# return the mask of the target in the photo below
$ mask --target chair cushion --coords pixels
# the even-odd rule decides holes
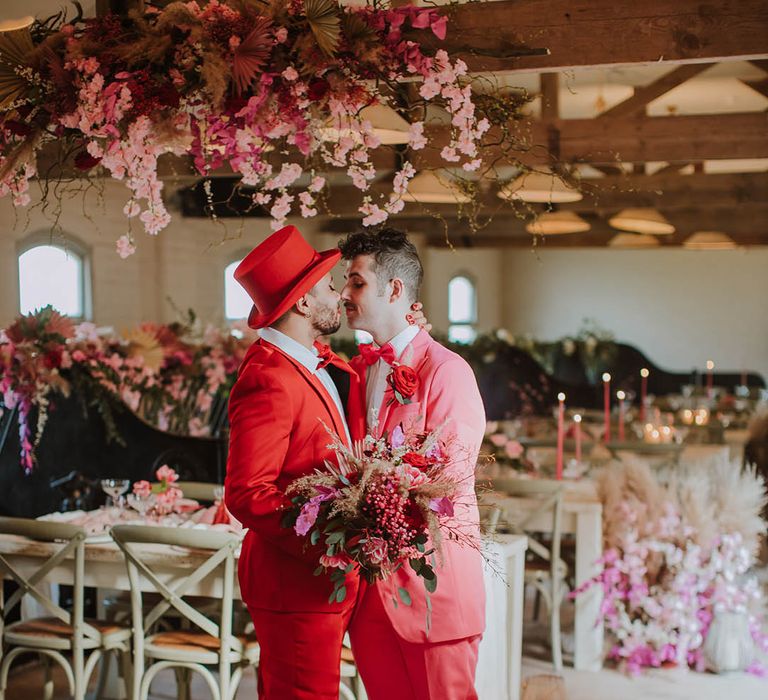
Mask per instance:
[[[40,636],[71,637],[73,633],[73,626],[55,617],[47,617],[45,618],[36,618],[15,623],[6,627],[7,632],[32,636]],[[98,630],[103,635],[108,635],[127,630],[127,628],[109,621],[86,618],[85,622]]]
[[[220,639],[202,632],[186,630],[162,632],[152,635],[147,639],[147,643],[157,646],[193,651],[208,650],[217,652],[220,647]],[[252,647],[258,647],[258,642],[254,636],[236,636],[246,651]]]

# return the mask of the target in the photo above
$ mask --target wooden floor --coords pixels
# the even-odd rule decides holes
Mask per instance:
[[[768,681],[744,674],[717,675],[674,671],[658,671],[647,673],[638,678],[630,678],[614,670],[605,670],[595,673],[565,668],[563,672],[568,700],[688,700],[761,700],[768,697]],[[30,662],[11,675],[6,700],[32,700],[42,696],[42,669],[36,664]],[[175,682],[171,671],[158,674],[150,693],[150,700],[175,700]],[[257,700],[255,673],[247,671],[236,696],[237,700]],[[545,661],[523,658],[523,676],[552,673],[551,665]],[[55,672],[55,700],[65,700],[70,697],[67,691],[65,678],[62,672]],[[191,700],[207,700],[211,694],[199,679],[193,682]],[[498,700],[482,698],[479,700]]]

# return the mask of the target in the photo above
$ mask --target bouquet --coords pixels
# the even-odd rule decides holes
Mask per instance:
[[[338,465],[326,461],[325,469],[297,479],[286,491],[293,504],[283,522],[284,526],[293,527],[298,535],[306,537],[311,545],[320,545],[322,549],[315,575],[329,572],[334,586],[329,602],[341,602],[346,598],[345,576],[356,568],[368,583],[384,579],[402,566],[410,566],[423,581],[428,595],[436,590],[437,580],[434,564],[441,551],[442,531],[449,529],[449,520],[453,515],[459,484],[445,469],[449,465],[444,444],[439,438],[440,429],[428,434],[408,434],[398,425],[389,438],[374,439],[370,435],[350,449],[334,434],[331,448],[337,453]],[[403,588],[397,588],[402,604],[411,605],[411,595]]]

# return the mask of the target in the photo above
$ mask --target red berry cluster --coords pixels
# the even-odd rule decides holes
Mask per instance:
[[[388,558],[392,561],[399,559],[405,551],[415,546],[416,537],[420,534],[409,508],[410,500],[407,494],[403,492],[397,479],[391,475],[385,475],[369,482],[361,509],[364,516],[372,522],[369,531],[372,536],[381,538],[387,542]]]
[[[229,49],[229,39],[233,36],[237,36],[242,40],[246,38],[250,34],[254,27],[254,23],[252,19],[246,15],[241,15],[230,10],[228,13],[204,13],[202,17],[207,37],[218,44],[225,49]]]

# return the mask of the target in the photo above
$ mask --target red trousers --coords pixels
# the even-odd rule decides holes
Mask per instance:
[[[481,635],[438,643],[412,643],[401,639],[392,626],[378,594],[369,587],[360,599],[349,629],[353,651],[358,670],[370,700],[477,700],[474,681]]]
[[[342,613],[280,612],[249,608],[261,649],[258,669],[258,700],[339,700],[340,660],[342,642],[352,612],[351,608]]]

